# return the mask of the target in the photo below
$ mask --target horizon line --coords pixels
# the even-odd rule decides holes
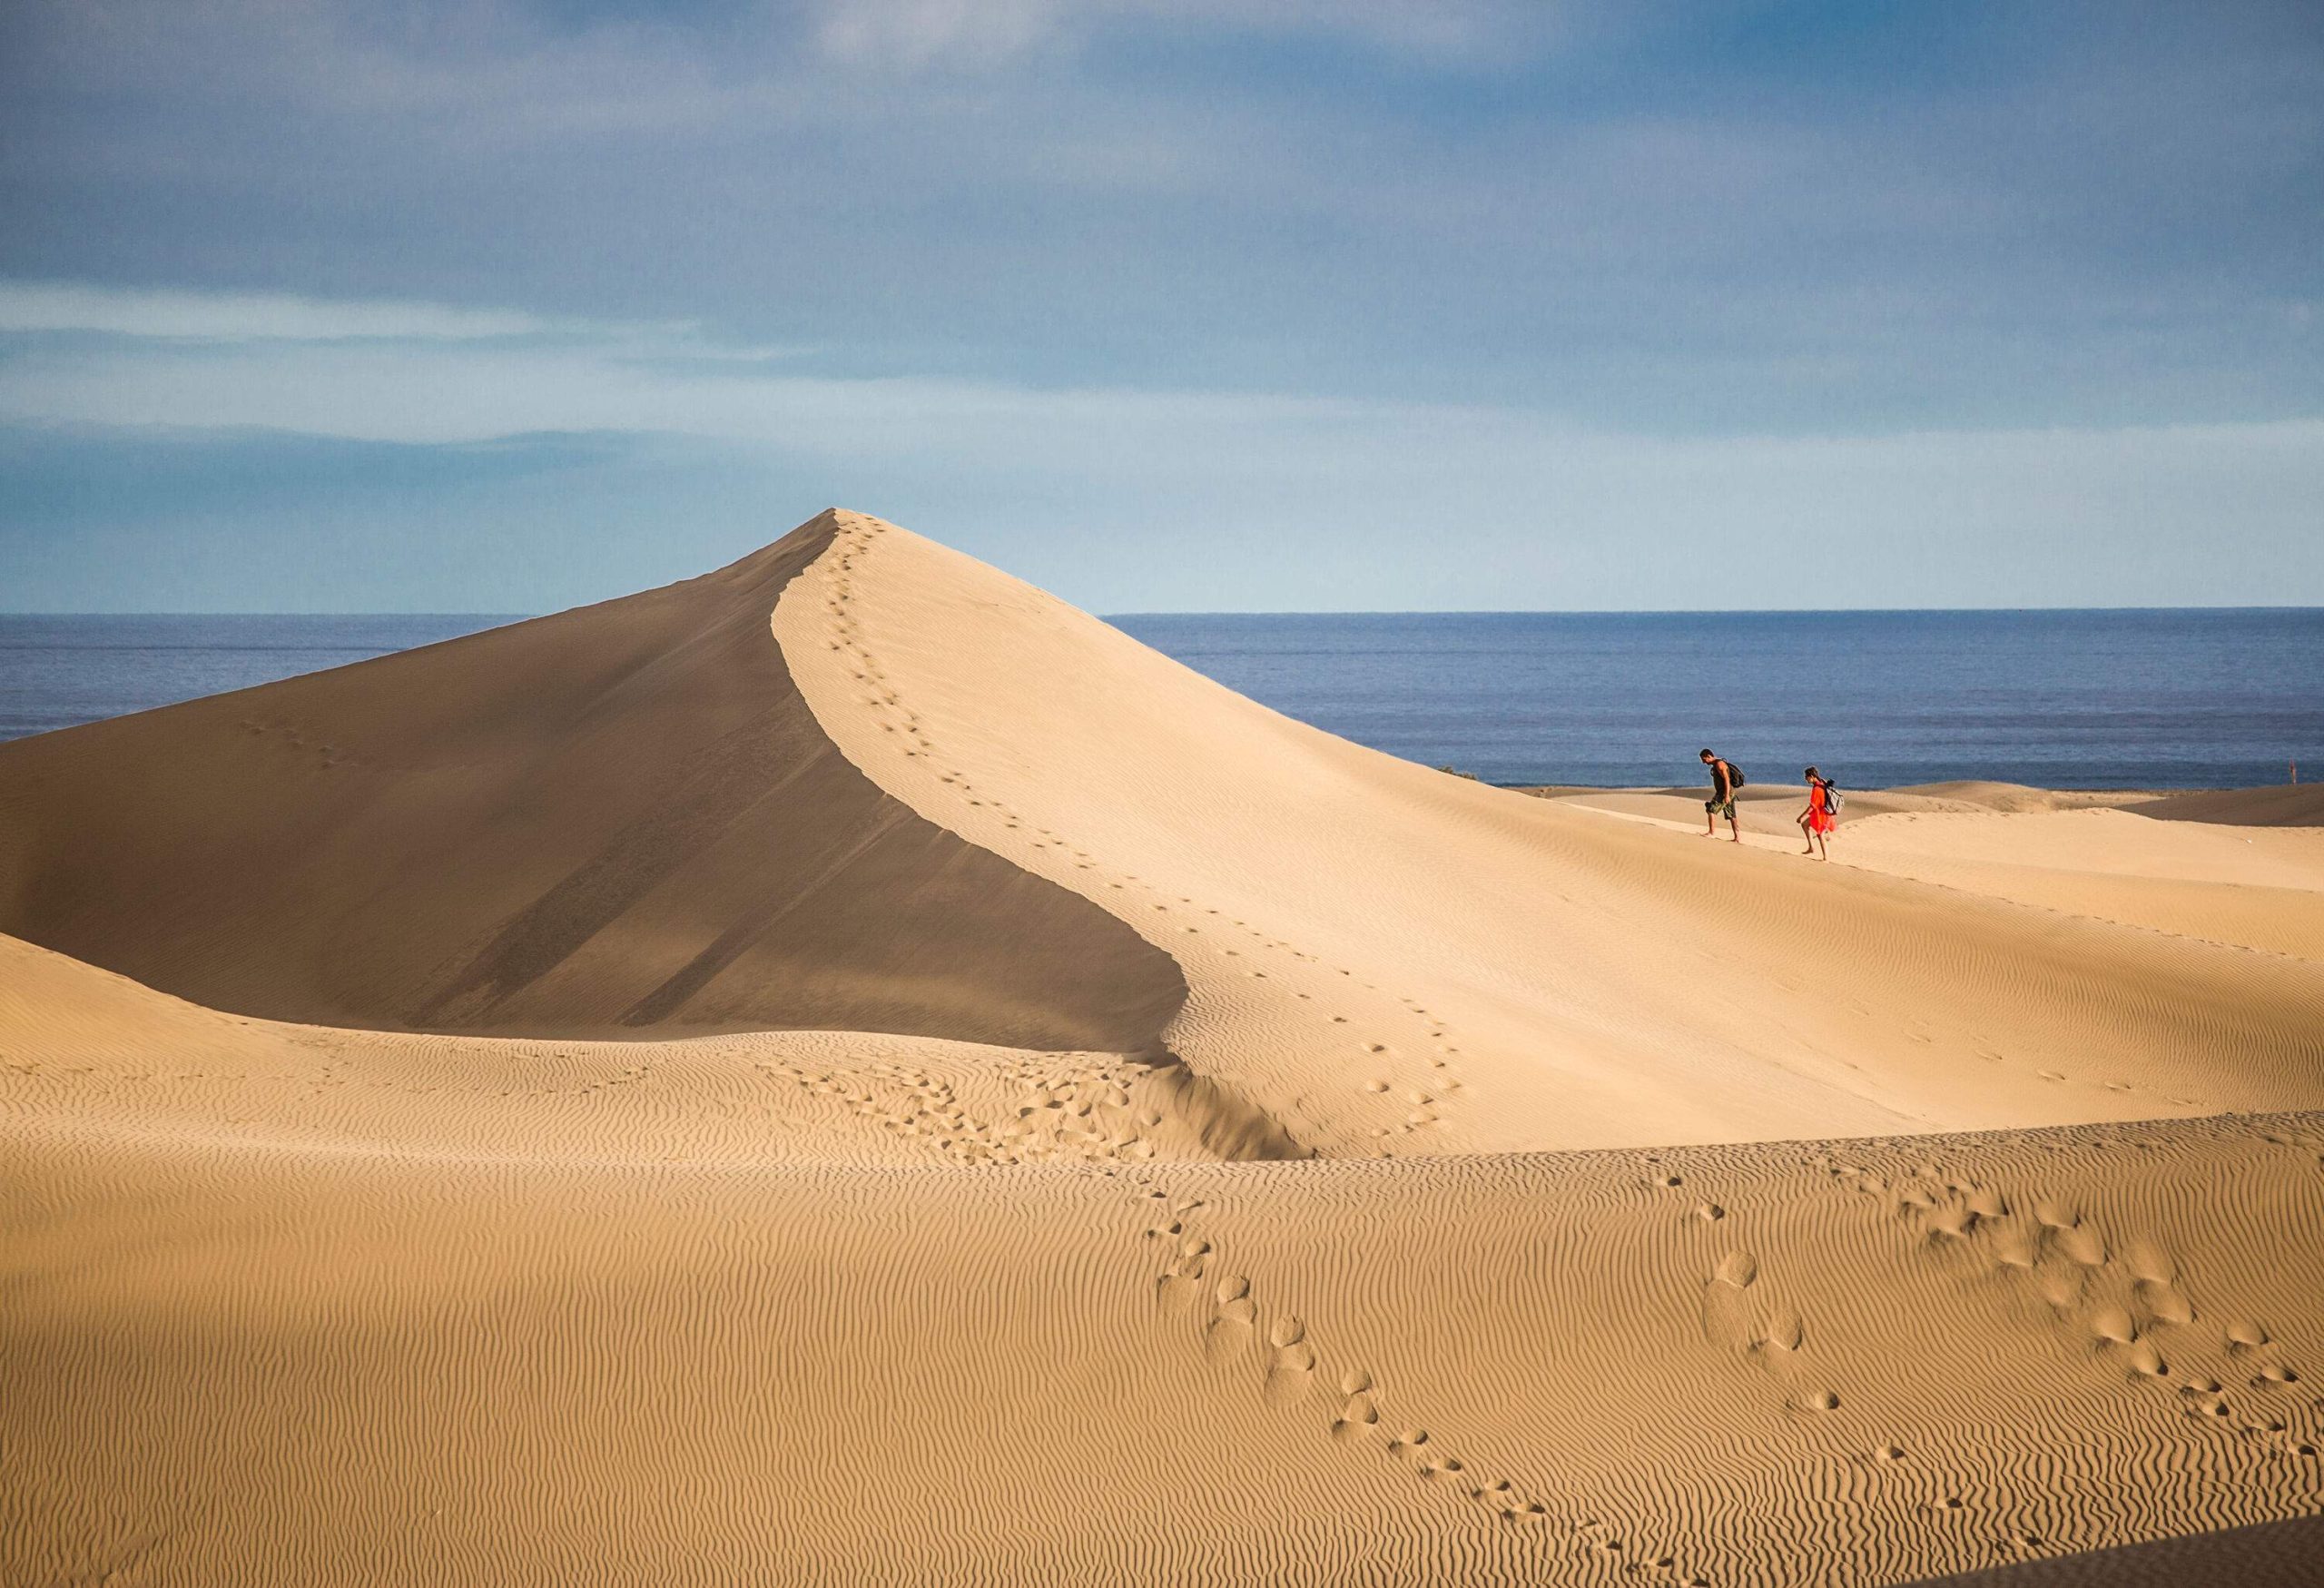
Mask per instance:
[[[1102,621],[1156,617],[1572,616],[1753,616],[2087,614],[2284,613],[2324,612],[2324,603],[2288,602],[2176,605],[1725,607],[1469,608],[1217,608],[1136,609],[1090,613]],[[145,608],[0,610],[0,618],[149,617],[487,617],[522,621],[600,605],[617,597],[546,611],[463,610],[433,608],[288,608],[230,609]]]

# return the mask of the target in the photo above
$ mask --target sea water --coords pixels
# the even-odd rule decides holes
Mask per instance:
[[[1409,759],[1462,769],[1493,783],[1657,785],[1701,782],[1698,751],[1711,746],[1760,781],[1795,783],[1809,763],[1851,787],[1975,778],[2074,788],[2239,786],[2285,782],[2290,760],[2324,778],[2324,609],[1615,614],[1137,616],[1114,620],[1129,633],[1238,691],[1317,726]]]
[[[2324,779],[2324,608],[2198,610],[1590,614],[1137,615],[1110,620],[1137,638],[1273,708],[1388,753],[1503,784],[1670,784],[1700,781],[1697,750],[1710,745],[1763,782],[1793,782],[1809,762],[1854,788],[1973,778],[2076,788],[2237,786],[2285,782],[2292,760]],[[21,736],[363,659],[513,620],[479,615],[0,616],[0,738]]]
[[[34,616],[0,614],[0,740],[54,730],[372,658],[517,620],[490,615],[215,615]]]

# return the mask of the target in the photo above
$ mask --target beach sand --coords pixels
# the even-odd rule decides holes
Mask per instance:
[[[1853,795],[1827,865],[1798,858],[1793,790],[1750,786],[1744,845],[1703,841],[1699,793],[1495,790],[1366,751],[1262,709],[1029,586],[874,518],[836,511],[704,579],[329,673],[0,746],[0,1163],[10,1214],[0,1326],[0,1581],[38,1583],[1899,1583],[1988,1571],[1996,1583],[2303,1579],[2324,1539],[2324,814],[2300,791],[2100,798],[1974,785]]]

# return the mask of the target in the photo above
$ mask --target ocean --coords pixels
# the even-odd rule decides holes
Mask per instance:
[[[486,615],[102,615],[36,616],[0,614],[0,742],[357,662],[517,620],[515,616]]]
[[[1109,620],[1144,642],[1284,713],[1397,755],[1504,784],[1676,784],[1700,781],[1697,749],[1711,745],[1763,782],[1790,782],[1810,762],[1851,788],[1974,778],[2077,788],[2240,786],[2284,782],[2295,759],[2309,778],[2324,778],[2324,608],[2190,610],[1610,614],[1130,615]],[[480,615],[0,616],[0,739],[21,736],[387,654],[513,620]]]

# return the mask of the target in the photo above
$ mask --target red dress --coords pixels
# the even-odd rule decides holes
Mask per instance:
[[[1810,784],[1808,827],[1812,833],[1829,833],[1835,830],[1836,820],[1829,811],[1826,783],[1818,780]]]

